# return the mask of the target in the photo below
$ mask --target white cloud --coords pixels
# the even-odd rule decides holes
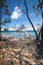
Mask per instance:
[[[11,18],[12,20],[17,19],[22,15],[22,13],[20,9],[19,9],[17,5],[14,9],[14,11],[12,13]]]

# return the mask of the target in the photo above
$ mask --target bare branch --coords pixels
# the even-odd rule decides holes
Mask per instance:
[[[26,13],[23,9],[19,7],[19,8],[22,12],[26,14]]]
[[[27,5],[26,0],[24,0],[24,4],[26,9],[26,15],[28,15],[28,9]]]

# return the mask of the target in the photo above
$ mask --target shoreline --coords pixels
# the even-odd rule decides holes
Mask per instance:
[[[12,41],[15,40],[24,40],[28,39],[35,40],[35,38],[28,37],[22,38],[17,38],[13,36],[2,36],[2,39],[10,39],[8,40],[12,39]]]
[[[34,31],[25,31],[20,32],[10,31],[9,32],[6,31],[1,33],[3,36],[11,37],[20,38],[25,38],[26,36],[28,33],[28,37],[35,38],[35,34]],[[27,34],[26,33],[27,32]]]

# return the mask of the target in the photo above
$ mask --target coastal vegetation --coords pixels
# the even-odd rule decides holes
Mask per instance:
[[[40,33],[41,35],[41,39],[43,38],[43,34],[42,36],[43,30],[42,31],[43,27],[43,1],[39,0],[38,1],[38,5],[37,6],[33,5],[33,8],[36,13],[35,13],[36,15],[38,10],[39,13],[39,15],[41,11],[42,22],[41,26],[42,25],[40,30],[39,33],[39,35],[37,32],[34,26],[34,22],[33,24],[30,18],[28,12],[29,14],[29,8],[28,8],[26,0],[22,0],[24,1],[25,11],[21,8],[20,7],[20,4],[19,6],[20,10],[21,9],[23,13],[24,12],[26,14],[27,18],[31,25],[34,31],[36,36],[36,40],[40,40]],[[19,5],[20,3],[20,1],[21,0],[19,0]],[[43,40],[42,40],[42,41],[43,41]]]
[[[6,4],[6,0],[0,0],[0,40],[1,38],[1,27],[7,23],[11,22],[10,21],[10,14],[7,3]],[[2,16],[4,14],[9,17],[6,18],[5,17],[3,21]]]
[[[43,1],[39,0],[38,1],[38,5],[36,6],[34,5],[33,7],[36,13],[37,14],[37,13],[41,15],[42,21],[41,28],[39,32],[39,39],[40,37],[40,33],[41,35],[41,41],[43,42],[42,38],[43,40],[43,33],[42,35],[43,31]],[[41,13],[40,14],[40,12],[41,12]],[[37,15],[37,16],[38,16],[39,15]]]
[[[11,15],[8,7],[9,5],[7,4],[7,0],[0,0],[0,65],[43,65],[43,0],[37,0],[38,4],[39,5],[35,5],[33,4],[32,8],[34,11],[36,15],[38,11],[38,13],[42,15],[41,16],[42,21],[41,26],[39,32],[37,32],[33,22],[30,17],[29,14],[29,7],[31,6],[28,6],[28,2],[31,0],[26,1],[28,0],[17,0],[18,4],[19,11],[18,9],[14,9],[17,10],[20,12],[21,12],[21,11],[25,13],[26,16],[28,21],[31,25],[34,31],[36,37],[33,38],[29,37],[27,32],[26,30],[26,34],[25,38],[19,38],[20,36],[17,38],[16,38],[12,36],[13,37],[8,36],[7,38],[7,36],[3,36],[1,33],[1,27],[6,25],[6,24],[11,22]],[[22,30],[24,31],[25,27],[25,25],[22,25],[19,27],[18,28],[16,31],[17,33],[20,32],[20,35]],[[5,29],[4,27],[4,31],[8,32],[9,33],[8,31],[10,30],[6,27]],[[6,15],[6,19],[4,16],[4,21],[2,17],[3,16],[3,12],[5,16]],[[24,6],[24,8],[20,6],[21,4],[22,1],[22,5]],[[16,20],[17,18],[15,14]],[[16,14],[18,15],[17,12]],[[10,2],[8,3],[10,4]],[[13,5],[12,3],[11,5]],[[40,38],[41,36],[41,40]]]
[[[8,28],[4,28],[4,31],[9,31],[9,29]]]

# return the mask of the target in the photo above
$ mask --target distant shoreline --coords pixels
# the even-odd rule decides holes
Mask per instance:
[[[1,31],[2,36],[9,37],[13,37],[21,39],[19,38],[25,38],[26,36],[26,31],[28,33],[28,37],[33,38],[35,38],[35,34],[33,30],[25,30],[20,32],[18,31],[19,32],[13,31]]]
[[[13,30],[9,31],[11,30],[7,31],[0,31],[3,32],[16,32],[16,30],[12,31]],[[33,32],[35,30],[21,30],[24,31],[29,31]],[[18,30],[18,32],[19,32],[19,31]]]

